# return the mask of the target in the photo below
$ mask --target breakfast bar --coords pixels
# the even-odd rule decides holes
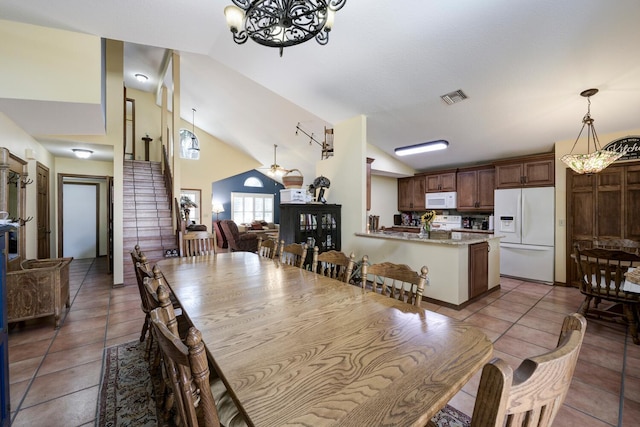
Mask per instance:
[[[366,233],[355,233],[356,240],[364,239],[359,246],[367,248],[367,254],[371,263],[381,262],[382,260],[409,265],[413,269],[418,270],[425,264],[428,268],[428,282],[425,288],[424,298],[457,308],[462,306],[473,298],[486,293],[500,285],[500,236],[492,234],[464,233],[453,233],[451,239],[433,239],[420,237],[418,233],[387,231],[377,231]]]

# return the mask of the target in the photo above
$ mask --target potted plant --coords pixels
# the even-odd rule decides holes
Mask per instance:
[[[193,208],[197,208],[197,204],[192,201],[188,196],[183,195],[180,199],[180,207],[183,214],[183,217],[188,226],[189,225],[189,221],[190,209]]]

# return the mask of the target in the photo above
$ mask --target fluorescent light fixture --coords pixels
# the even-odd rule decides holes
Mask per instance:
[[[395,154],[399,156],[403,156],[416,154],[433,151],[440,150],[447,148],[449,144],[447,140],[437,140],[403,147],[395,148]]]
[[[147,76],[143,74],[138,73],[133,76],[140,82],[144,82],[148,80],[148,78]]]
[[[72,149],[72,150],[77,157],[82,159],[86,159],[90,157],[93,153],[93,151],[86,149]]]

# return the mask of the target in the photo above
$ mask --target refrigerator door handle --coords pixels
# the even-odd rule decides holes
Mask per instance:
[[[525,250],[538,251],[547,251],[552,250],[555,248],[552,246],[528,245],[508,243],[500,243],[500,247],[503,248],[509,248]]]
[[[516,208],[518,221],[516,222],[517,232],[520,244],[523,240],[524,223],[523,218],[523,204],[522,206],[523,198],[522,191],[519,191],[517,199],[517,206]]]

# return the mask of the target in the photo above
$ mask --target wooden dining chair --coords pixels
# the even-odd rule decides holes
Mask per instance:
[[[640,255],[640,241],[636,241],[628,239],[595,239],[593,242],[593,247],[598,248],[618,250],[634,253]]]
[[[424,265],[419,273],[413,270],[406,264],[395,264],[390,262],[386,262],[375,264],[369,264],[367,254],[362,259],[361,275],[362,279],[361,285],[364,290],[370,283],[373,291],[417,306],[421,305],[422,297],[427,280],[428,268]],[[369,276],[373,277],[369,281]]]
[[[626,292],[622,289],[625,281],[625,273],[632,267],[640,267],[640,256],[626,251],[595,248],[582,250],[577,244],[574,248],[574,256],[580,281],[580,292],[586,297],[579,310],[582,315],[613,320],[622,320],[628,325],[630,334],[635,344],[640,344],[640,339],[638,335],[638,324],[640,320],[640,294]],[[590,307],[593,301],[594,306]],[[617,310],[621,306],[622,310]]]
[[[269,238],[265,238],[262,236],[258,236],[258,247],[257,251],[258,255],[268,258],[273,259],[277,258],[278,254],[278,241]]]
[[[165,279],[159,267],[156,265],[152,268],[153,274],[153,278],[145,278],[143,281],[143,286],[148,308],[151,311],[159,307],[171,307],[171,312],[178,326],[177,332],[181,337],[185,336],[186,332],[191,325],[191,322],[167,284]],[[151,343],[148,346],[148,351],[150,351]]]
[[[483,367],[470,426],[475,427],[531,426],[544,427],[551,426],[567,395],[572,379],[587,325],[586,319],[580,313],[572,313],[565,317],[559,336],[557,347],[552,351],[524,360],[515,371],[505,362],[496,357]],[[435,423],[431,420],[427,427],[435,427]]]
[[[211,233],[204,231],[191,231],[183,234],[182,239],[182,256],[186,257],[206,255],[211,254],[215,254],[217,245],[215,233]]]
[[[151,324],[160,351],[163,368],[164,382],[168,387],[163,390],[164,402],[164,409],[177,425],[192,427],[218,427],[222,425],[226,427],[247,426],[221,379],[216,376],[211,376],[204,344],[201,333],[193,326],[189,328],[184,342],[172,329],[170,322],[170,313],[161,307],[151,311]]]
[[[348,256],[342,252],[333,250],[320,253],[318,246],[314,246],[313,259],[311,267],[312,272],[316,273],[342,281],[346,283],[349,283],[353,270],[355,262],[355,254],[352,253]]]
[[[284,240],[281,240],[279,252],[280,259],[282,263],[295,266],[302,268],[306,259],[307,249],[307,245],[304,243],[300,244],[298,243],[294,243],[286,245]]]
[[[140,342],[143,342],[149,329],[149,317],[150,309],[144,288],[144,278],[153,278],[153,274],[151,270],[145,254],[140,251],[136,258],[137,260],[134,265],[137,284],[141,299],[141,308],[145,315],[145,317],[140,338]]]

